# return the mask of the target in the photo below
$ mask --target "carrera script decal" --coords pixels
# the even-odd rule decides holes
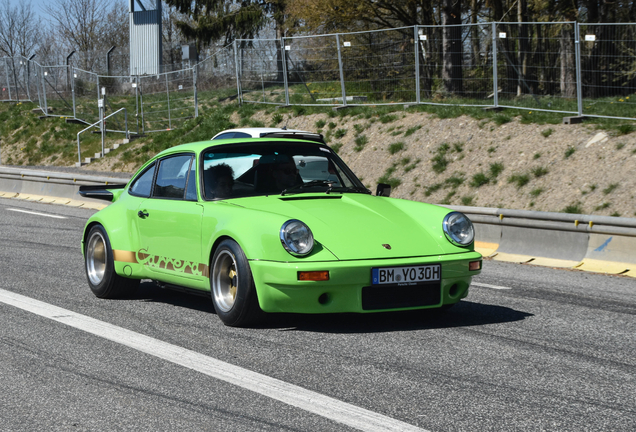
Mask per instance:
[[[117,250],[113,250],[113,256],[115,261],[136,263],[158,269],[163,269],[179,273],[190,274],[196,276],[209,277],[209,266],[205,264],[176,259],[176,258],[165,257],[148,254],[148,249],[141,249],[136,252]]]

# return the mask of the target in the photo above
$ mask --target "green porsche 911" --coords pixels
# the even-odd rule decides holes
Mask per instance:
[[[317,313],[372,312],[450,307],[466,296],[472,277],[481,271],[482,256],[473,250],[474,229],[467,216],[442,207],[389,197],[390,186],[379,184],[375,197],[317,134],[282,131],[262,134],[256,138],[219,139],[176,146],[158,154],[141,168],[126,185],[80,187],[81,195],[113,201],[109,206],[94,214],[87,222],[82,240],[88,284],[95,295],[103,299],[129,295],[137,288],[141,279],[152,279],[164,287],[189,290],[211,296],[217,315],[228,326],[246,326],[267,312]]]

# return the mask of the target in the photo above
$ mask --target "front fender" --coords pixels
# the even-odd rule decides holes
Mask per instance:
[[[305,257],[296,257],[288,253],[282,245],[279,235],[282,224],[291,218],[278,214],[245,208],[221,201],[207,203],[204,207],[204,212],[202,224],[202,238],[207,239],[207,246],[204,250],[212,254],[215,246],[220,238],[229,237],[236,241],[242,248],[248,260],[261,260],[281,262],[298,262],[337,261],[336,257],[320,243],[320,239],[315,239],[315,245],[313,251]]]

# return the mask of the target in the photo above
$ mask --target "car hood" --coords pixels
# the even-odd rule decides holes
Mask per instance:
[[[235,203],[244,207],[279,214],[290,219],[298,219],[307,224],[313,232],[315,240],[319,242],[340,260],[361,259],[394,258],[437,255],[464,251],[450,244],[445,238],[441,227],[444,215],[450,210],[433,205],[404,200],[360,194],[300,194],[289,196],[273,196],[248,199]]]

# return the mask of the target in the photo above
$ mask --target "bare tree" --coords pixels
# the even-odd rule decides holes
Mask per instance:
[[[81,67],[88,70],[92,68],[95,58],[94,53],[103,47],[102,42],[107,22],[107,11],[108,3],[101,0],[53,0],[51,4],[47,4],[43,9],[51,16],[56,30],[68,50],[75,49],[83,54]]]
[[[0,51],[7,56],[13,57],[17,55],[28,57],[33,53],[38,45],[39,38],[42,25],[41,20],[35,16],[30,1],[20,2],[18,6],[11,7],[10,0],[3,0],[0,4]]]

